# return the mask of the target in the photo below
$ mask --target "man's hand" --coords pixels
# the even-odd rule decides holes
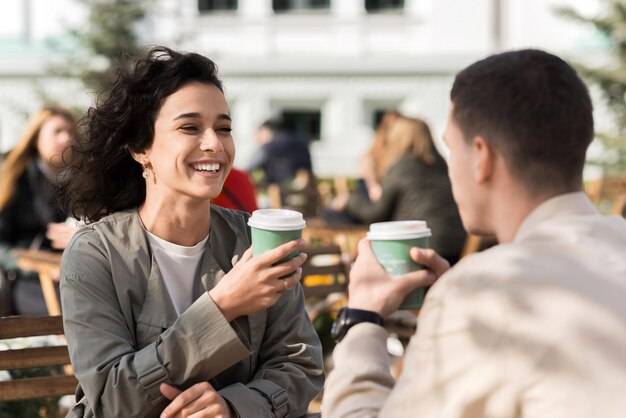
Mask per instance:
[[[373,311],[378,313],[385,318],[395,311],[409,293],[418,288],[430,285],[450,267],[448,262],[431,249],[412,248],[410,252],[411,257],[415,262],[425,265],[427,268],[399,276],[392,277],[388,274],[376,258],[367,239],[362,239],[359,243],[358,256],[350,273],[348,308],[359,309]]]
[[[160,386],[161,393],[168,399],[172,401],[164,410],[161,414],[160,418],[182,418],[191,416],[201,418],[232,418],[236,416],[224,398],[218,394],[208,382],[201,382],[182,392],[170,385],[163,383]]]

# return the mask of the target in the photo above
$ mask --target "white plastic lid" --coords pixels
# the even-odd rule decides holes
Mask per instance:
[[[261,209],[253,212],[248,221],[248,225],[253,228],[277,231],[286,231],[303,229],[306,225],[306,224],[301,213],[296,211],[284,209]]]
[[[426,221],[416,220],[409,221],[398,221],[374,223],[370,225],[367,237],[370,240],[396,240],[422,238],[423,237],[431,237],[431,231],[427,226]]]

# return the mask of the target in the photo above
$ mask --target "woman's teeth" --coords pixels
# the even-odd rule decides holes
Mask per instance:
[[[215,172],[219,171],[220,167],[220,163],[211,163],[213,164],[207,163],[202,163],[200,164],[195,164],[191,167],[196,170],[198,171],[211,172]]]

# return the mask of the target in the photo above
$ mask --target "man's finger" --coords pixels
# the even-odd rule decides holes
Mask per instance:
[[[426,269],[422,269],[422,270],[411,272],[398,277],[394,279],[394,283],[395,283],[400,293],[409,293],[416,289],[426,287],[432,285],[436,281],[437,277],[432,271]]]
[[[439,277],[445,273],[445,272],[451,268],[449,262],[442,257],[433,250],[415,247],[410,249],[410,253],[411,257],[416,263],[424,265],[429,269],[434,272],[437,277]]]

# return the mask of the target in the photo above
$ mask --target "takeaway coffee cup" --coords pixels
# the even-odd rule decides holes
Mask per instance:
[[[261,209],[253,212],[247,223],[251,228],[253,251],[253,255],[256,256],[264,253],[283,244],[296,239],[300,239],[302,235],[302,231],[306,224],[301,213],[296,211],[283,209]],[[278,263],[286,261],[298,255],[298,250],[280,261]]]
[[[424,268],[424,266],[414,262],[409,255],[410,248],[415,247],[427,248],[431,232],[425,221],[415,220],[411,221],[399,221],[375,223],[371,224],[367,236],[376,257],[388,273],[393,276],[401,275]],[[415,309],[421,307],[426,289],[421,288],[409,294],[398,309]]]

